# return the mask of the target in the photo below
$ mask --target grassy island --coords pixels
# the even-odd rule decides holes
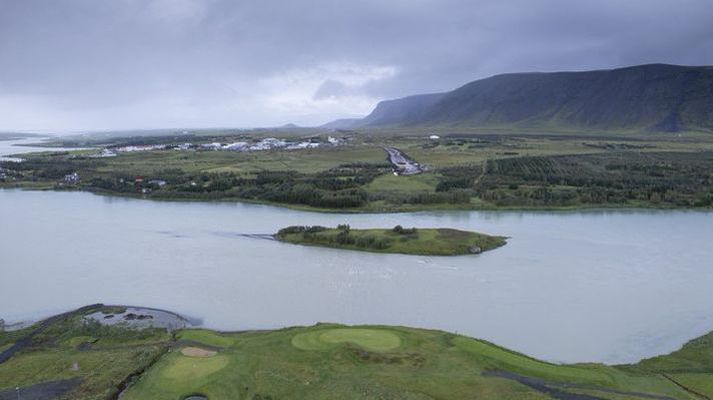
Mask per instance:
[[[216,400],[223,399],[265,400],[290,399],[548,399],[593,399],[624,400],[704,399],[713,397],[713,333],[693,340],[675,352],[628,365],[576,364],[554,364],[538,360],[484,341],[442,331],[386,326],[351,326],[328,324],[272,330],[228,333],[184,327],[170,332],[163,328],[139,327],[140,321],[148,321],[150,309],[126,311],[95,305],[48,319],[18,331],[0,331],[0,399],[66,399],[183,400],[188,398]],[[121,318],[125,323],[108,323]],[[94,314],[98,319],[87,319]]]
[[[447,256],[471,254],[476,254],[497,248],[506,244],[506,237],[492,236],[480,233],[444,228],[430,228],[426,229],[404,228],[399,225],[391,229],[351,229],[349,225],[340,225],[336,228],[330,228],[319,226],[291,226],[280,230],[275,236],[278,240],[296,244],[385,253],[395,253],[419,255],[432,255]]]

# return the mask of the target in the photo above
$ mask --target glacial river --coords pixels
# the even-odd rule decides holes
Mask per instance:
[[[436,212],[352,215],[302,212],[269,206],[232,203],[174,203],[98,196],[87,193],[0,190],[0,317],[9,322],[38,318],[92,303],[141,305],[169,309],[201,320],[206,327],[227,330],[270,328],[326,322],[386,324],[442,329],[485,339],[536,357],[559,362],[593,361],[620,364],[671,351],[690,339],[713,329],[713,213],[684,211],[480,212]],[[239,235],[272,233],[286,225],[307,224],[334,225],[347,222],[354,227],[390,227],[394,225],[467,229],[511,237],[507,246],[480,255],[451,257],[387,255],[299,246]]]

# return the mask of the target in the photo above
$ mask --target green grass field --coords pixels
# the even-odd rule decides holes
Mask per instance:
[[[143,333],[126,328],[86,328],[81,322],[81,314],[66,320],[55,323],[25,348],[0,365],[0,396],[34,384],[68,378],[80,378],[82,383],[64,397],[74,399],[106,399],[117,395],[121,382],[131,382],[121,398],[127,400],[181,400],[192,394],[200,394],[212,399],[346,399],[357,398],[380,399],[548,399],[554,393],[561,399],[574,394],[587,394],[599,399],[700,399],[694,392],[710,396],[713,377],[713,334],[692,341],[677,352],[625,366],[609,366],[598,364],[559,365],[540,361],[484,341],[439,331],[389,326],[349,326],[329,324],[269,331],[222,333],[201,329],[185,329],[169,335],[156,330]],[[31,332],[31,328],[19,334],[0,332],[0,341],[10,343]],[[206,349],[204,353],[183,353],[187,349]]]
[[[279,240],[294,244],[317,246],[384,253],[394,253],[420,255],[432,255],[447,256],[471,254],[491,250],[506,244],[506,238],[478,233],[445,228],[427,229],[404,229],[398,233],[395,229],[349,229],[337,228],[325,229],[314,232],[292,232],[296,229],[300,231],[300,227],[290,227],[280,231],[276,236]]]
[[[192,140],[230,142],[236,140],[250,140],[268,136],[297,137],[340,135],[347,139],[346,145],[292,151],[276,150],[246,153],[225,151],[185,151],[167,150],[121,154],[117,157],[97,159],[84,157],[94,151],[33,155],[21,170],[11,170],[19,165],[1,165],[11,169],[0,187],[20,187],[30,189],[83,189],[105,194],[143,197],[162,200],[210,200],[258,202],[309,210],[352,212],[395,212],[425,210],[476,209],[562,209],[602,207],[713,208],[713,178],[710,174],[713,136],[695,132],[687,132],[675,136],[634,132],[517,132],[460,129],[455,132],[436,128],[441,137],[438,141],[426,139],[432,130],[390,130],[364,131],[341,134],[308,129],[291,132],[269,131],[242,132],[208,131],[196,133]],[[383,146],[397,147],[427,168],[427,172],[413,176],[395,176],[391,173]],[[147,194],[133,184],[134,176],[165,180],[169,183],[163,188],[152,187]],[[77,186],[62,184],[62,177],[75,170],[83,178]],[[257,179],[264,173],[285,173],[283,177],[269,182]],[[357,196],[340,203],[332,200],[356,195],[343,193],[344,188],[355,190]],[[138,140],[161,144],[162,137],[146,137]],[[349,171],[355,165],[361,165],[363,170]]]

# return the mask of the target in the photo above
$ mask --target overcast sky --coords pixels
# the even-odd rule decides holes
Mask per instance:
[[[78,131],[135,128],[272,126],[292,122],[303,125],[320,124],[338,117],[367,114],[380,99],[453,89],[472,80],[504,72],[574,70],[616,67],[657,62],[694,65],[713,64],[713,0],[376,0],[372,1],[338,0],[0,0],[0,130]]]

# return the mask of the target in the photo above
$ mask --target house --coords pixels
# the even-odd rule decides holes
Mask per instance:
[[[78,184],[80,181],[80,177],[78,173],[74,172],[70,174],[64,176],[64,182],[67,184]]]
[[[136,176],[135,179],[134,183],[137,185],[143,184],[145,180],[146,179],[142,176]]]
[[[117,156],[117,153],[110,149],[106,148],[100,152],[100,153],[87,156],[90,158],[99,158],[112,157]]]
[[[337,146],[342,144],[343,143],[343,139],[337,138],[330,136],[328,136],[327,141],[332,145]]]
[[[440,136],[433,134],[434,135],[430,135],[429,138],[431,140],[436,140],[440,139]]]
[[[240,141],[239,142],[235,142],[230,144],[227,144],[222,147],[223,150],[237,151],[241,151],[246,150],[249,146],[248,142]]]
[[[164,180],[158,179],[154,179],[149,181],[148,180],[148,184],[155,186],[162,187],[166,185],[168,183]]]
[[[201,144],[201,148],[205,149],[206,150],[220,150],[222,147],[221,143],[215,142],[211,143]]]
[[[310,148],[315,148],[320,146],[320,143],[316,143],[307,141],[303,142],[301,142],[292,144],[287,146],[285,149],[288,150],[294,150]]]

